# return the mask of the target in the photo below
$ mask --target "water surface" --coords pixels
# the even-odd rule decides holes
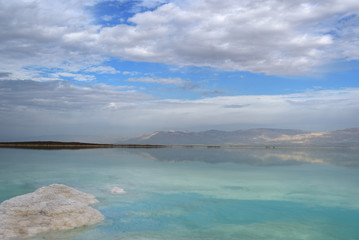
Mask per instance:
[[[74,150],[40,150],[0,149],[0,202],[15,196],[33,191],[42,186],[54,183],[62,183],[96,196],[100,203],[94,206],[105,215],[106,220],[97,226],[47,234],[34,239],[202,239],[273,239],[353,240],[359,238],[359,149],[328,148],[268,149],[206,149],[196,148],[190,149],[176,148],[174,149],[96,149]],[[125,188],[126,194],[114,195],[109,192],[115,186]]]

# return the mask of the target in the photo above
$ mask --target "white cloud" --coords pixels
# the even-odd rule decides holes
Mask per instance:
[[[110,21],[115,17],[110,15],[106,15],[101,18],[105,21]]]
[[[359,53],[359,26],[357,22],[359,10],[359,2],[351,0],[342,1],[336,0],[305,1],[255,0],[251,1],[219,0],[172,1],[156,0],[142,1],[137,4],[142,9],[158,7],[154,10],[135,14],[130,20],[134,25],[121,24],[113,27],[94,25],[94,16],[87,10],[102,0],[73,0],[65,1],[55,0],[51,1],[39,0],[0,1],[0,71],[11,72],[13,79],[42,78],[24,67],[35,66],[46,68],[59,68],[66,72],[74,72],[99,65],[110,56],[128,60],[166,63],[176,65],[208,66],[225,69],[244,70],[255,72],[264,72],[268,74],[298,74],[313,71],[319,66],[336,58],[358,59]]]
[[[147,8],[151,8],[151,9],[156,7],[160,5],[168,2],[168,0],[143,0],[139,3],[139,7],[140,6]]]
[[[73,45],[67,40],[67,36],[72,34],[93,32],[96,27],[91,26],[92,16],[86,11],[85,7],[95,3],[95,1],[69,0],[70,1],[18,0],[12,1],[0,1],[0,65],[0,69],[5,69],[12,73],[11,79],[32,79],[43,80],[40,74],[38,68],[59,68],[65,71],[77,71],[87,66],[97,64],[106,58],[93,51],[88,50],[90,36],[86,36],[86,46],[77,45]]]
[[[91,72],[103,74],[116,74],[121,72],[119,71],[114,68],[110,66],[92,66],[94,67],[90,67],[85,70],[85,72]]]
[[[64,72],[59,72],[51,75],[55,78],[67,77],[75,79],[73,80],[82,81],[91,81],[96,79],[95,76],[91,75],[79,74]]]
[[[143,77],[141,78],[130,78],[126,81],[131,82],[138,82],[149,83],[166,84],[172,84],[176,85],[183,84],[186,82],[180,78],[157,78],[147,77]]]
[[[162,62],[181,65],[209,66],[227,69],[244,70],[274,74],[299,74],[314,70],[314,68],[344,53],[348,45],[342,44],[339,53],[337,48],[340,41],[333,38],[328,32],[328,26],[324,25],[329,21],[335,21],[351,13],[357,13],[359,8],[359,2],[353,1],[341,1],[333,0],[329,1],[303,2],[268,1],[264,0],[250,1],[227,1],[213,0],[211,1],[193,1],[179,6],[174,3],[165,4],[154,11],[136,14],[131,20],[136,26],[121,25],[113,27],[105,28],[101,31],[99,41],[108,47],[109,54],[120,56],[126,59],[139,61]]]
[[[122,71],[123,75],[127,75],[134,76],[138,74],[139,74],[139,72],[131,71],[133,72],[127,71],[123,71],[123,73]]]
[[[135,92],[136,87],[135,86],[125,85],[116,86],[104,84],[102,83],[100,84],[95,84],[93,86],[92,84],[93,88],[101,90],[127,90],[127,92],[131,91]]]

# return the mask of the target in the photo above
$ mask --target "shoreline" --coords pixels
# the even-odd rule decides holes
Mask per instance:
[[[82,149],[105,148],[162,148],[169,147],[166,145],[157,145],[137,144],[139,145],[133,144],[102,144],[94,143],[72,142],[68,142],[48,141],[31,141],[27,142],[0,142],[0,148],[11,148],[34,149],[45,149],[43,150],[52,149]]]
[[[84,149],[107,148],[184,148],[189,149],[194,148],[217,149],[237,149],[258,148],[272,150],[272,149],[295,148],[332,148],[347,149],[358,148],[358,146],[350,146],[352,145],[345,146],[327,145],[323,146],[319,145],[261,145],[217,145],[195,144],[175,144],[171,145],[159,144],[104,144],[94,143],[72,142],[48,141],[29,141],[25,142],[0,142],[0,148],[9,148],[30,149],[49,150],[72,149]]]

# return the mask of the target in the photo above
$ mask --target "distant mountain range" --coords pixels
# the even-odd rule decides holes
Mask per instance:
[[[353,128],[341,130],[322,132],[308,132],[300,130],[286,129],[255,128],[257,129],[253,129],[232,131],[226,131],[212,130],[199,132],[181,131],[158,131],[150,134],[121,141],[120,144],[156,144],[179,145],[192,145],[196,144],[211,145],[314,145],[318,146],[322,145],[339,146],[359,146],[359,128]]]

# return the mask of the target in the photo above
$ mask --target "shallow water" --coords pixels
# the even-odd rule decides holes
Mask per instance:
[[[75,150],[38,150],[0,149],[0,202],[15,196],[33,191],[42,186],[54,183],[62,183],[96,196],[100,203],[94,206],[105,215],[106,220],[97,226],[45,234],[34,239],[205,239],[274,239],[353,240],[359,238],[359,149],[326,148],[272,149],[191,149],[177,148],[175,149],[97,149]],[[115,186],[125,188],[126,194],[114,195],[109,192]]]

